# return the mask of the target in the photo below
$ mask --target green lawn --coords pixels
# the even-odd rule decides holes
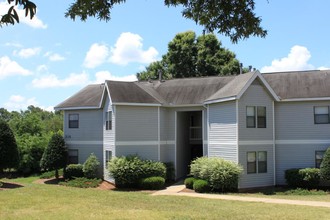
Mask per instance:
[[[170,196],[150,196],[150,194],[142,192],[133,192],[105,191],[97,189],[83,189],[66,187],[54,185],[45,185],[30,183],[37,178],[31,178],[14,179],[10,182],[24,183],[25,187],[0,191],[0,219],[109,219],[278,219],[330,219],[330,209],[302,206],[282,205],[270,204],[216,200]]]

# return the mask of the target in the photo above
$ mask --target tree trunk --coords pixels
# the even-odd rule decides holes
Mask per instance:
[[[59,179],[59,174],[58,169],[55,169],[55,175],[56,179]]]

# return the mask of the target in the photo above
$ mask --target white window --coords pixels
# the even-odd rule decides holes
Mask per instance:
[[[315,166],[316,168],[320,168],[320,166],[322,162],[325,152],[326,151],[315,151]]]
[[[69,114],[69,128],[79,128],[79,114]]]
[[[112,156],[112,151],[110,151],[106,150],[105,153],[105,157],[106,167],[108,167],[108,162],[111,160]]]
[[[257,151],[259,152],[254,151],[252,152],[247,152],[247,172],[248,174],[257,173],[267,173],[267,152],[265,151]]]
[[[79,153],[77,149],[69,149],[68,152],[68,164],[78,164],[78,160],[79,162],[78,157]]]
[[[106,111],[106,117],[105,115],[106,119],[106,130],[112,130],[112,111],[108,111],[107,113]]]
[[[329,112],[329,107],[327,106],[315,106],[314,109],[314,123],[317,124],[326,124],[330,123]]]
[[[266,107],[262,106],[247,106],[246,109],[246,124],[247,128],[266,128]]]

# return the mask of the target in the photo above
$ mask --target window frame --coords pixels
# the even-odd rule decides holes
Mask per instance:
[[[256,128],[256,106],[246,106],[246,127],[249,128]],[[248,113],[248,108],[253,108],[254,115],[253,116],[249,116]],[[254,125],[253,123],[253,125],[249,125],[249,120],[247,119],[252,118],[253,118]]]
[[[268,171],[268,152],[266,151],[249,151],[247,152],[246,165],[247,165],[246,169],[246,173],[249,174],[258,174],[267,173]],[[265,161],[261,161],[259,157],[260,153],[265,153]],[[254,161],[250,162],[249,161],[249,154],[250,154],[253,153],[254,155]],[[252,171],[248,169],[251,167],[251,166],[251,164],[254,164],[254,170]],[[261,167],[265,167],[265,169],[263,170],[261,170]],[[261,166],[261,163],[265,163],[265,165]],[[249,165],[250,163],[250,167]]]
[[[257,116],[257,124],[256,122],[257,128],[266,128],[267,126],[267,121],[266,123],[267,119],[266,121],[267,117],[267,110],[266,106],[257,106],[257,112],[256,110]],[[264,111],[265,115],[263,116],[259,116],[259,109],[262,109],[260,108],[264,108]],[[258,122],[262,120],[258,120],[260,119],[264,119],[264,123],[262,125]]]
[[[316,150],[315,153],[315,168],[320,168],[320,166],[323,160],[325,152],[327,151],[324,150]],[[317,153],[322,153],[322,158],[320,159],[317,158]],[[318,161],[319,159],[319,163]]]
[[[112,151],[110,150],[105,150],[105,167],[108,168],[108,163],[112,158]]]
[[[319,106],[314,106],[314,124],[329,124],[330,122],[330,111],[329,106]],[[316,114],[316,108],[320,108],[323,107],[323,108],[326,107],[328,109],[328,113],[326,114]],[[319,116],[322,115],[327,115],[328,121],[326,122],[317,122],[316,118],[318,118],[315,116]]]
[[[71,113],[73,114],[69,114],[68,117],[68,128],[71,129],[75,129],[79,128],[79,114],[77,113]],[[77,119],[75,120],[71,120],[71,116],[77,116]],[[76,122],[76,125],[72,123],[75,122]]]
[[[79,162],[79,150],[77,149],[68,149],[68,164],[78,164]],[[71,157],[70,152],[76,152],[76,155],[72,156]],[[77,162],[70,162],[73,161],[72,158],[76,158],[76,160],[73,160]]]
[[[112,130],[112,111],[107,111],[106,113],[105,126],[105,130]]]

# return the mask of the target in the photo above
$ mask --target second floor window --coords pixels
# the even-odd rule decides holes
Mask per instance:
[[[79,114],[69,114],[69,128],[79,128]]]
[[[106,111],[105,119],[106,117],[106,122],[105,127],[106,125],[106,130],[112,130],[112,111],[108,111],[107,113]]]
[[[314,123],[317,124],[328,124],[330,123],[329,112],[329,107],[327,106],[315,106],[314,109]]]
[[[266,128],[266,107],[262,106],[247,106],[246,109],[246,127],[249,128]]]

